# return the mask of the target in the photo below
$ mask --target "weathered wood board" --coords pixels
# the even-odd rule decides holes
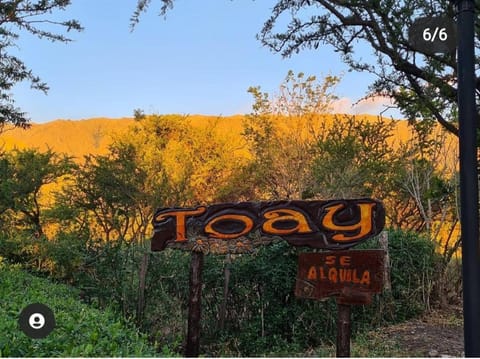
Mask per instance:
[[[286,240],[290,245],[324,249],[346,249],[380,233],[385,224],[385,211],[381,202],[373,199],[363,198],[361,199],[314,201],[281,201],[225,203],[193,208],[161,208],[156,211],[153,221],[154,233],[151,244],[152,251],[160,251],[170,247],[206,253],[247,253],[259,246],[268,244],[275,240]]]
[[[339,303],[346,304],[367,304],[371,302],[372,294],[381,292],[383,287],[383,280],[385,252],[381,250],[349,250],[345,251],[333,251],[318,253],[300,253],[299,256],[295,295],[299,297],[319,300],[334,296],[338,298]]]

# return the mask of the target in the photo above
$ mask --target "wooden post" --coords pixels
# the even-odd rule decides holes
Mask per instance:
[[[143,319],[145,307],[145,295],[146,277],[148,268],[149,260],[149,253],[145,251],[142,258],[139,276],[138,296],[137,309],[137,321],[138,325]]]
[[[223,300],[223,301],[220,307],[219,314],[219,328],[222,332],[224,330],[225,324],[226,313],[228,294],[229,290],[230,272],[231,260],[231,256],[228,252],[225,259],[224,276]]]
[[[200,335],[201,302],[202,275],[204,254],[201,252],[192,252],[191,257],[190,276],[190,280],[189,284],[190,288],[189,305],[188,319],[187,340],[185,354],[186,357],[199,357]]]
[[[338,311],[337,316],[337,330],[336,353],[336,357],[350,357],[350,349],[351,327],[351,305],[341,304],[337,301],[337,307]]]
[[[380,235],[379,240],[380,247],[385,251],[384,270],[384,277],[383,275],[384,283],[384,290],[389,291],[391,291],[390,266],[389,250],[388,243],[388,233],[387,231],[383,231]]]

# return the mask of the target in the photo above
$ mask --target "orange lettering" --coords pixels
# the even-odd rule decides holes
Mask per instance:
[[[350,269],[341,269],[339,270],[340,276],[340,282],[351,282],[352,270]]]
[[[360,283],[361,284],[369,285],[370,283],[370,273],[367,269],[366,272],[365,270],[362,276],[362,280],[361,278]]]
[[[226,214],[217,217],[208,222],[204,229],[205,233],[211,234],[213,238],[226,239],[232,239],[237,238],[251,231],[254,225],[253,220],[249,217],[245,215]],[[218,222],[222,221],[225,220],[231,220],[238,221],[243,223],[245,227],[241,232],[235,233],[222,233],[217,231],[213,229],[213,225]]]
[[[332,239],[339,242],[347,241],[351,241],[362,238],[366,235],[370,233],[372,229],[372,213],[373,207],[377,204],[373,203],[361,203],[357,204],[360,208],[360,221],[353,225],[336,225],[333,220],[334,215],[340,210],[344,208],[344,204],[339,204],[331,206],[326,208],[327,212],[322,221],[322,224],[326,229],[336,231],[350,231],[359,230],[359,234],[351,236],[347,236],[341,233],[333,235]]]
[[[338,272],[336,268],[333,267],[329,269],[328,273],[328,277],[329,281],[334,282],[332,283],[337,283],[338,279]]]
[[[352,277],[353,283],[360,283],[360,280],[357,275],[357,270],[355,269],[353,269],[353,272]]]
[[[324,269],[323,267],[319,267],[320,273],[320,279],[325,280],[323,279],[327,279],[326,278],[325,274]]]
[[[345,266],[349,266],[351,263],[350,264],[351,258],[350,256],[341,256],[340,259],[340,265]]]
[[[267,219],[264,223],[262,227],[263,232],[270,234],[283,235],[287,235],[295,233],[311,233],[312,231],[308,224],[307,220],[303,214],[295,210],[287,209],[277,209],[265,212],[264,217]],[[274,227],[274,224],[280,221],[294,221],[298,223],[295,227],[286,229],[279,229]]]
[[[312,280],[316,280],[317,278],[317,272],[315,268],[315,266],[311,266],[308,272],[307,279]]]
[[[336,256],[334,255],[328,255],[330,256],[326,256],[325,264],[328,265],[334,265],[336,261]]]
[[[186,230],[186,225],[185,220],[187,216],[194,216],[202,214],[206,211],[206,207],[202,206],[194,210],[179,210],[168,212],[160,213],[155,219],[155,221],[160,221],[164,220],[169,217],[175,217],[176,223],[176,241],[187,241],[185,234]]]

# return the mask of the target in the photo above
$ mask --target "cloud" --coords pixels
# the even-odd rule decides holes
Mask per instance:
[[[395,106],[393,100],[388,97],[382,96],[374,96],[369,98],[360,100],[354,103],[351,98],[344,97],[335,101],[332,107],[333,113],[359,114],[382,115],[386,117],[402,118],[400,111]]]
[[[352,102],[350,98],[343,97],[335,101],[334,102],[332,106],[332,112],[335,113],[341,113],[352,114]]]

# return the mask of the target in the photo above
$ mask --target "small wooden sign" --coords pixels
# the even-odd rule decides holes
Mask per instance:
[[[295,293],[297,297],[313,299],[322,299],[333,296],[337,297],[340,304],[370,304],[373,293],[382,292],[385,254],[384,250],[348,250],[346,251],[333,251],[318,253],[299,253],[298,269]]]
[[[225,203],[193,208],[161,208],[156,211],[153,221],[154,233],[151,244],[152,251],[160,251],[169,247],[205,253],[246,253],[261,245],[268,244],[275,240],[286,240],[290,245],[327,249],[346,249],[380,233],[385,224],[385,211],[381,201],[364,198],[362,199],[313,201],[280,201]]]

